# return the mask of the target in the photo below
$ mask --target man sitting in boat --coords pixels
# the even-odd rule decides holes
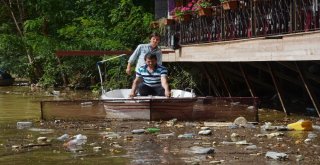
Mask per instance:
[[[152,53],[147,53],[144,58],[146,64],[138,68],[136,72],[136,77],[134,81],[133,82],[131,92],[129,96],[130,97],[135,97],[137,94],[137,90],[141,97],[142,96],[146,96],[150,95],[155,96],[163,96],[170,97],[171,91],[170,93],[169,85],[167,79],[167,75],[168,71],[167,70],[164,66],[157,64],[157,58],[156,54]]]

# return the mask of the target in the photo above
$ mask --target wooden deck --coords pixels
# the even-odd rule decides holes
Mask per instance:
[[[243,62],[266,61],[297,61],[316,60],[320,60],[320,47],[318,46],[320,42],[320,31],[309,32],[290,34],[286,34],[279,36],[267,37],[263,37],[230,41],[226,41],[209,43],[196,44],[184,45],[173,53],[163,55],[163,61],[166,62]]]

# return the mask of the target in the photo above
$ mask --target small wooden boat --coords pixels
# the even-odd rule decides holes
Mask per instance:
[[[175,89],[171,90],[171,98],[164,97],[158,96],[138,96],[133,98],[129,98],[129,95],[132,89],[120,89],[112,90],[107,92],[101,85],[102,96],[101,94],[101,99],[104,105],[104,109],[106,113],[106,118],[110,119],[138,119],[147,120],[170,119],[174,118],[185,119],[191,119],[192,117],[193,104],[196,100],[195,95],[191,88],[190,91],[182,90]],[[102,73],[99,65],[109,61],[123,56],[125,55],[121,55],[107,60],[97,62],[97,65],[100,77],[100,83],[104,85]],[[163,115],[159,115],[160,112]]]
[[[176,90],[178,89],[171,90],[172,96],[171,98],[164,97],[160,96],[139,96],[132,98],[128,97],[130,93],[131,89],[118,89],[107,92],[103,92],[101,96],[104,105],[104,109],[106,113],[106,118],[111,119],[131,119],[152,120],[156,120],[163,119],[161,120],[176,118],[188,120],[188,119],[192,119],[193,104],[196,100],[195,93],[183,90]]]

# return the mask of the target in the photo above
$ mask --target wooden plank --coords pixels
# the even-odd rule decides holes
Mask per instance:
[[[130,55],[134,52],[133,51],[121,50],[112,51],[94,50],[64,50],[66,51],[61,50],[60,51],[56,51],[56,55],[57,57],[74,56],[103,56],[118,55],[123,54]],[[170,50],[165,50],[161,52],[163,53],[161,54],[165,54],[174,53],[174,51]]]
[[[167,100],[151,100],[150,106],[151,116],[151,120],[168,120],[173,118],[177,118],[179,120],[192,120],[192,118],[193,106],[196,100],[197,99],[181,99],[177,100],[173,99],[169,99]]]

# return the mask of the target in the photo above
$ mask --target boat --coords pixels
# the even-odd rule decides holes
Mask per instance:
[[[13,84],[14,82],[14,78],[12,78],[12,76],[8,73],[0,69],[0,86],[9,86]]]
[[[100,98],[103,103],[107,119],[124,119],[147,120],[163,120],[167,119],[178,118],[183,120],[187,120],[192,119],[193,107],[194,102],[197,100],[195,94],[192,89],[178,90],[180,89],[172,89],[170,98],[163,96],[138,96],[131,98],[128,97],[132,89],[118,89],[107,91],[104,89],[102,85],[101,88],[102,93]],[[98,62],[97,65],[100,77],[101,84],[104,85],[100,65],[106,62],[122,56],[124,55],[120,55],[110,59]]]

